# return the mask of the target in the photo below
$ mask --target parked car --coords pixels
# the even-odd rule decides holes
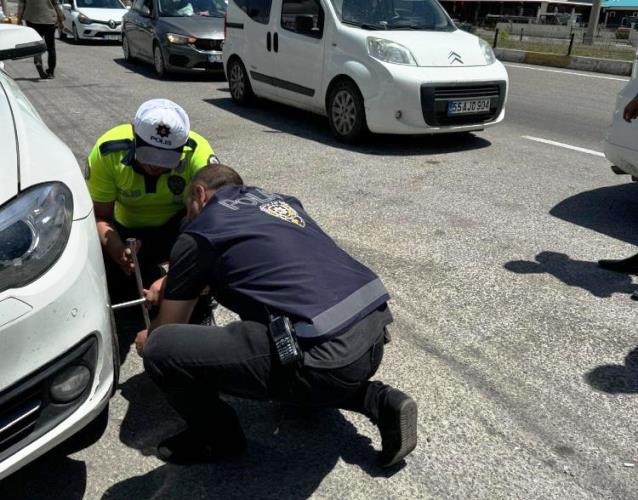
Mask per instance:
[[[638,69],[638,63],[634,65],[634,76],[621,91],[618,96],[611,126],[608,130],[604,149],[606,158],[611,162],[613,171],[618,174],[628,174],[638,181],[638,120],[628,123],[623,118],[623,112],[625,107],[638,93],[638,80],[636,72]]]
[[[70,35],[77,44],[80,40],[95,39],[121,41],[122,23],[122,17],[128,10],[120,0],[71,0],[71,2],[62,4],[64,16],[63,30],[58,31],[60,39],[65,39]]]
[[[345,141],[357,141],[367,129],[377,133],[406,134],[427,134],[481,130],[503,120],[507,93],[508,75],[503,65],[497,61],[489,44],[475,36],[458,29],[436,0],[379,0],[371,4],[368,0],[230,0],[227,17],[227,37],[224,48],[224,63],[232,98],[244,104],[253,94],[328,116],[331,129],[336,137]]]
[[[123,50],[125,60],[130,61],[137,59],[152,63],[157,75],[161,77],[170,72],[208,71],[217,72],[222,71],[222,50],[224,42],[224,18],[227,6],[226,0],[135,0],[131,10],[124,16],[123,35]]]
[[[75,434],[102,431],[108,420],[108,403],[115,385],[119,368],[118,350],[110,310],[100,243],[97,236],[93,207],[82,172],[71,151],[46,126],[32,105],[8,74],[0,69],[0,122],[5,133],[0,134],[0,346],[0,480]],[[12,25],[0,25],[0,60],[31,56],[45,50],[44,42],[32,28]]]

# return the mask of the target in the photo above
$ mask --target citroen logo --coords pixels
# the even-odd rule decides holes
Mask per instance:
[[[115,28],[117,24],[114,20],[109,20],[108,25],[111,29],[115,29]]]
[[[448,56],[448,59],[451,65],[452,64],[457,63],[464,64],[463,60],[459,54],[453,51],[452,50]]]

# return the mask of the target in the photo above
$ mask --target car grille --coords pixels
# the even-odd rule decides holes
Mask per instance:
[[[96,24],[100,24],[110,26],[110,21],[92,20],[92,23]],[[114,27],[116,27],[122,24],[122,22],[120,21],[115,21],[114,23]]]
[[[506,94],[506,82],[484,82],[473,84],[447,84],[434,86],[427,84],[421,85],[421,102],[424,118],[427,124],[431,126],[447,126],[481,124],[495,120],[501,112]],[[447,116],[448,102],[458,100],[479,99],[482,98],[490,98],[490,108],[488,112],[477,114]]]
[[[84,402],[89,395],[93,379],[83,394],[77,399],[65,404],[55,403],[50,400],[49,394],[50,384],[59,372],[72,364],[82,363],[90,369],[93,377],[97,360],[97,340],[95,336],[90,336],[65,354],[30,376],[0,393],[0,462],[47,432],[66,418]]]
[[[194,45],[198,50],[207,51],[222,51],[224,39],[197,39]]]

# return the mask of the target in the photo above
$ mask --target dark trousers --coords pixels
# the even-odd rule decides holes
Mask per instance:
[[[358,359],[343,368],[323,369],[308,367],[283,368],[276,362],[266,326],[256,322],[240,321],[221,327],[207,327],[192,325],[167,325],[159,328],[151,334],[144,351],[144,366],[150,376],[164,393],[169,402],[191,428],[207,433],[219,433],[236,418],[233,409],[219,398],[220,393],[256,400],[274,399],[308,407],[331,407],[361,412],[377,423],[379,403],[387,386],[379,382],[369,382],[381,363],[384,346],[384,331],[372,332],[379,339]]]
[[[44,40],[47,48],[48,58],[48,68],[51,72],[55,70],[56,64],[55,34],[56,26],[53,24],[38,24],[27,22],[27,25],[35,30]],[[41,55],[34,56],[34,64],[42,66],[42,59]]]
[[[124,244],[127,238],[135,238],[141,241],[141,247],[137,255],[145,288],[149,286],[162,275],[159,265],[168,261],[171,250],[181,230],[184,219],[184,214],[180,213],[161,226],[136,228],[128,228],[115,222],[115,227]],[[134,274],[127,276],[121,269],[109,256],[104,253],[104,260],[110,297],[113,303],[136,299],[138,295],[137,287]]]

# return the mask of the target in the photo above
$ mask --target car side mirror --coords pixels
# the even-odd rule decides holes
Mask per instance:
[[[0,60],[19,59],[30,57],[40,54],[46,51],[46,45],[40,35],[33,29],[25,26],[9,25],[3,25],[0,31]]]
[[[312,36],[316,33],[313,32],[314,24],[312,17],[300,15],[295,17],[295,31],[300,34]]]
[[[68,9],[73,10],[73,5],[69,3],[63,3],[62,6],[63,8],[67,8]]]
[[[140,13],[142,17],[151,17],[151,13],[149,8],[146,6],[144,6],[140,9]]]

